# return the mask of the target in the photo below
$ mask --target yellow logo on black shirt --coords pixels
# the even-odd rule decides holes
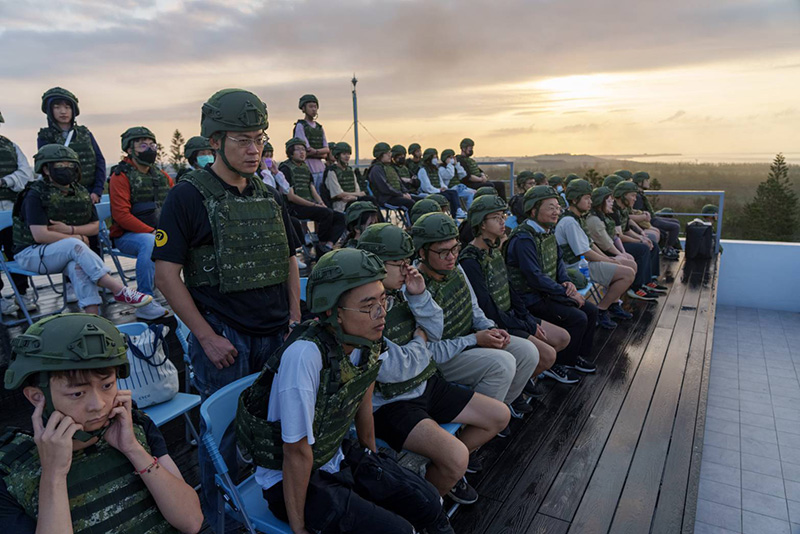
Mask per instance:
[[[167,233],[160,229],[156,231],[155,238],[155,243],[157,247],[161,247],[165,245],[168,241],[168,237]]]

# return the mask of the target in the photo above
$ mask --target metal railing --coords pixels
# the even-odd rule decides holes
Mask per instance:
[[[721,236],[722,232],[724,203],[725,191],[705,191],[683,190],[647,190],[643,192],[647,195],[680,196],[714,196],[718,197],[717,229],[715,235],[716,240],[715,245],[715,253],[719,253]],[[678,216],[678,215],[699,217],[708,216],[702,213],[680,212],[675,212],[669,215]]]
[[[514,169],[515,163],[512,161],[481,161],[475,160],[481,166],[491,166],[504,165],[509,167],[509,187],[510,189],[509,198],[514,195],[514,189],[515,183],[514,176]]]

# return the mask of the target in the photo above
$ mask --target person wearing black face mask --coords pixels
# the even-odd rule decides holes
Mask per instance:
[[[98,314],[100,301],[98,286],[113,291],[115,300],[138,307],[145,306],[151,301],[152,297],[126,287],[118,280],[110,276],[110,270],[89,246],[89,237],[98,235],[99,228],[98,216],[89,192],[80,184],[81,166],[78,154],[70,148],[57,144],[50,144],[42,147],[34,157],[34,171],[43,177],[30,182],[20,194],[13,208],[13,232],[15,260],[23,269],[44,274],[62,273],[68,275],[74,287],[79,306],[87,313]]]
[[[140,292],[153,296],[155,265],[151,257],[156,239],[156,229],[162,205],[173,183],[172,178],[155,166],[158,145],[154,134],[147,127],[131,127],[121,135],[121,147],[128,154],[112,171],[109,184],[112,223],[110,235],[120,252],[137,257],[136,265],[137,285]],[[168,311],[154,300],[150,304],[136,310],[136,316],[141,319],[153,320],[164,316]]]

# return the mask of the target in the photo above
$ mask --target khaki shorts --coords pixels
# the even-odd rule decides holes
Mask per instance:
[[[611,284],[618,265],[614,263],[606,262],[589,262],[589,270],[592,281],[607,287]]]

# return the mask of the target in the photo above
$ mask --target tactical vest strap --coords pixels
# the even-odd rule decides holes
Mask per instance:
[[[392,163],[389,164],[379,164],[383,167],[385,174],[387,183],[393,188],[399,191],[402,191],[402,187],[400,179],[396,169]]]
[[[410,391],[422,384],[427,382],[439,370],[435,360],[431,359],[427,367],[418,375],[410,379],[401,382],[393,383],[388,383],[376,382],[376,389],[386,400],[391,399]]]
[[[442,309],[444,313],[444,328],[442,339],[452,339],[464,336],[473,332],[473,324],[471,296],[467,282],[460,269],[456,267],[441,280],[436,280],[423,273],[428,290],[436,302]]]
[[[312,127],[305,119],[300,119],[295,124],[295,131],[297,123],[301,123],[307,140],[310,147],[316,149],[324,148],[324,130],[321,124],[317,122],[316,127]],[[294,137],[294,130],[293,135]]]
[[[344,192],[352,193],[356,191],[356,178],[353,169],[349,166],[342,170],[337,164],[330,167],[336,174],[339,185]]]
[[[485,251],[471,244],[463,249],[459,257],[459,261],[466,259],[472,259],[478,263],[482,271],[487,287],[487,289],[494,303],[500,311],[506,312],[510,310],[511,306],[509,279],[503,256],[500,250]]]
[[[73,124],[73,135],[70,141],[69,148],[73,149],[79,157],[81,168],[81,177],[80,184],[88,189],[93,188],[95,183],[96,155],[91,140],[91,135],[88,129],[84,126]],[[42,128],[39,132],[39,137],[45,140],[47,144],[55,144],[64,145],[66,140],[61,130],[55,127]]]
[[[431,166],[425,165],[423,167],[427,174],[430,182],[432,186],[438,189],[441,187],[441,183],[438,172],[438,168],[432,165]],[[449,186],[453,186],[452,181]]]
[[[386,322],[384,332],[384,337],[396,344],[402,346],[410,342],[416,329],[416,320],[402,292],[393,290],[392,295],[395,299],[395,303],[391,310],[386,315]]]
[[[580,261],[580,256],[575,253],[568,242],[567,243],[559,245],[562,251],[562,257],[564,262],[568,265],[572,265]],[[580,226],[583,232],[586,234],[590,247],[593,243],[593,241],[586,230],[586,216],[577,216],[569,209],[564,212],[564,217],[570,217],[576,221]]]
[[[315,202],[311,189],[312,178],[310,170],[305,162],[299,165],[290,159],[285,164],[288,166],[291,174],[291,182],[294,193],[298,196],[310,202]]]

